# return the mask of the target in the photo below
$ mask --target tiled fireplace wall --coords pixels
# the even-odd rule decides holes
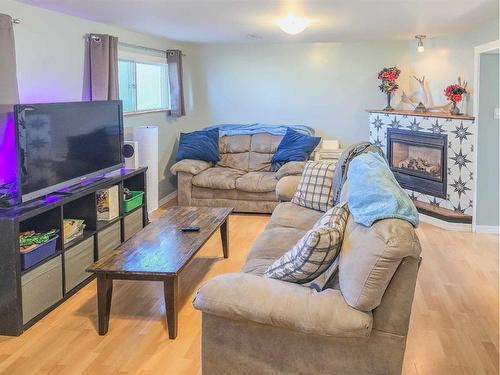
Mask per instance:
[[[409,195],[414,199],[437,206],[460,212],[469,215],[473,215],[474,183],[474,171],[475,155],[474,151],[475,133],[475,128],[473,119],[429,117],[419,115],[378,113],[370,112],[370,141],[382,148],[387,156],[387,128],[426,133],[447,134],[448,138],[447,161],[447,193],[446,198],[440,198],[406,189]]]

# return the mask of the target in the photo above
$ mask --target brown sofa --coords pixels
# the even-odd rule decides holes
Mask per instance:
[[[414,229],[408,222],[397,219],[378,220],[369,228],[356,224],[350,215],[338,261],[338,271],[321,293],[310,287],[262,277],[268,266],[295,244],[323,213],[285,202],[277,206],[266,228],[258,237],[248,255],[241,272],[221,275],[210,280],[201,287],[194,301],[194,307],[202,311],[202,369],[204,375],[227,374],[277,374],[388,375],[401,373],[413,297],[420,260],[420,245]],[[348,180],[341,193],[345,196]]]
[[[285,164],[276,172],[271,172],[271,160],[283,136],[273,135],[266,133],[259,133],[252,135],[234,135],[221,137],[219,142],[220,160],[216,166],[204,161],[194,160],[183,160],[178,162],[171,167],[172,174],[177,175],[178,193],[178,205],[191,206],[231,207],[236,212],[248,212],[271,213],[279,202],[279,196],[288,195],[295,190],[304,166],[305,162],[290,162]]]

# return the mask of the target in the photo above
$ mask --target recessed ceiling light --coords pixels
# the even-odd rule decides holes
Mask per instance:
[[[302,32],[309,26],[311,22],[309,19],[297,17],[292,15],[288,15],[288,16],[282,19],[277,22],[278,26],[286,33],[293,35],[298,34]]]

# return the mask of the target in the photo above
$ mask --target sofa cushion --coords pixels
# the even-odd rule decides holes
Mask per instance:
[[[265,273],[264,276],[280,280],[302,284],[309,282],[315,279],[328,269],[339,253],[342,243],[343,234],[349,214],[346,203],[334,207],[325,214],[295,245],[272,264]]]
[[[206,161],[189,159],[185,159],[175,163],[170,169],[170,172],[174,175],[180,172],[183,172],[195,175],[211,167],[211,163]]]
[[[275,153],[272,158],[273,170],[277,171],[282,164],[291,161],[304,161],[308,160],[310,155],[318,145],[321,139],[320,137],[315,137],[303,134],[292,129],[288,128]]]
[[[219,166],[248,171],[271,171],[271,160],[283,136],[279,135],[274,135],[267,133],[258,133],[251,135],[236,135],[224,136],[219,139],[219,146],[220,160],[218,163]]]
[[[198,199],[207,199],[211,200],[218,199],[241,200],[251,201],[255,202],[270,201],[277,201],[276,193],[274,191],[268,192],[248,192],[235,189],[227,190],[229,189],[215,189],[193,186],[191,194],[193,198]]]
[[[259,133],[253,135],[251,139],[250,151],[249,158],[249,171],[271,171],[271,160],[277,148],[283,137],[284,136],[278,135],[272,135],[268,133]]]
[[[309,209],[299,206],[291,202],[282,202],[275,209],[266,228],[285,227],[299,229],[306,231],[312,228],[315,223],[323,214],[322,212]]]
[[[345,230],[343,243],[339,259],[339,282],[342,293],[348,304],[357,309],[364,311],[369,311],[374,309],[379,305],[387,287],[402,259],[406,257],[418,258],[421,251],[420,245],[414,229],[409,222],[399,219],[386,219],[375,222],[371,227],[365,227],[354,222],[352,216],[350,216]]]
[[[188,133],[180,133],[179,146],[176,155],[176,160],[179,161],[184,159],[201,160],[209,162],[217,162],[219,159],[219,148],[218,144],[219,140],[219,129],[212,129],[210,130],[201,130]]]
[[[278,180],[276,187],[276,195],[278,200],[283,202],[290,201],[293,197],[300,181],[300,175],[298,176],[285,176]]]
[[[298,240],[307,232],[300,229],[281,227],[276,227],[274,228],[267,229],[260,234],[254,242],[246,258],[244,266],[242,268],[242,272],[246,272],[259,275],[263,275],[269,266],[291,248],[295,245]]]
[[[281,166],[277,172],[275,172],[275,175],[278,180],[284,177],[289,176],[302,175],[303,172],[305,167],[306,163],[305,161],[290,161],[292,162],[288,162]]]
[[[336,162],[332,161],[319,161],[315,162],[311,161],[306,163],[302,176],[296,191],[292,199],[292,202],[301,206],[321,211],[326,211],[333,206],[332,183]]]
[[[214,167],[204,170],[192,178],[192,184],[195,186],[216,189],[236,189],[236,179],[244,174],[244,172],[239,170],[228,168],[218,167]]]
[[[233,135],[229,136],[224,136],[219,138],[219,149],[220,159],[218,163],[218,166],[236,169],[244,171],[248,171],[249,161],[250,145],[252,137],[251,135]]]
[[[346,303],[339,290],[328,289],[319,293],[312,289],[295,284],[244,273],[229,273],[217,276],[204,284],[199,290],[193,302],[195,308],[206,313],[234,320],[250,321],[300,332],[305,334],[340,337],[358,337],[365,338],[369,336],[372,328],[373,320],[372,313],[355,310]],[[307,335],[302,339],[307,345]]]
[[[239,190],[249,192],[274,192],[276,187],[277,181],[274,176],[274,172],[249,172],[236,179],[236,189]]]

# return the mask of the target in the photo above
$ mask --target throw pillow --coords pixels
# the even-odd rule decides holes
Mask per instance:
[[[217,162],[219,159],[219,129],[213,129],[209,130],[202,130],[189,133],[180,133],[179,147],[176,156],[176,160],[179,161],[185,159],[201,160],[209,162]]]
[[[297,243],[293,248],[284,254],[271,265],[264,274],[265,277],[302,284],[311,282],[327,270],[337,257],[340,251],[342,244],[344,230],[346,226],[349,213],[346,203],[334,207],[329,214],[332,217],[327,220],[332,226],[323,226],[315,227],[306,233]]]
[[[273,171],[277,171],[284,163],[291,161],[304,161],[308,160],[310,155],[318,145],[321,139],[320,137],[314,137],[300,133],[290,128],[288,128],[277,149],[271,161]]]
[[[292,199],[292,203],[308,208],[314,209],[320,211],[326,211],[333,206],[332,181],[336,163],[335,161],[321,161],[315,162],[311,161],[307,162],[303,172],[297,189]]]

